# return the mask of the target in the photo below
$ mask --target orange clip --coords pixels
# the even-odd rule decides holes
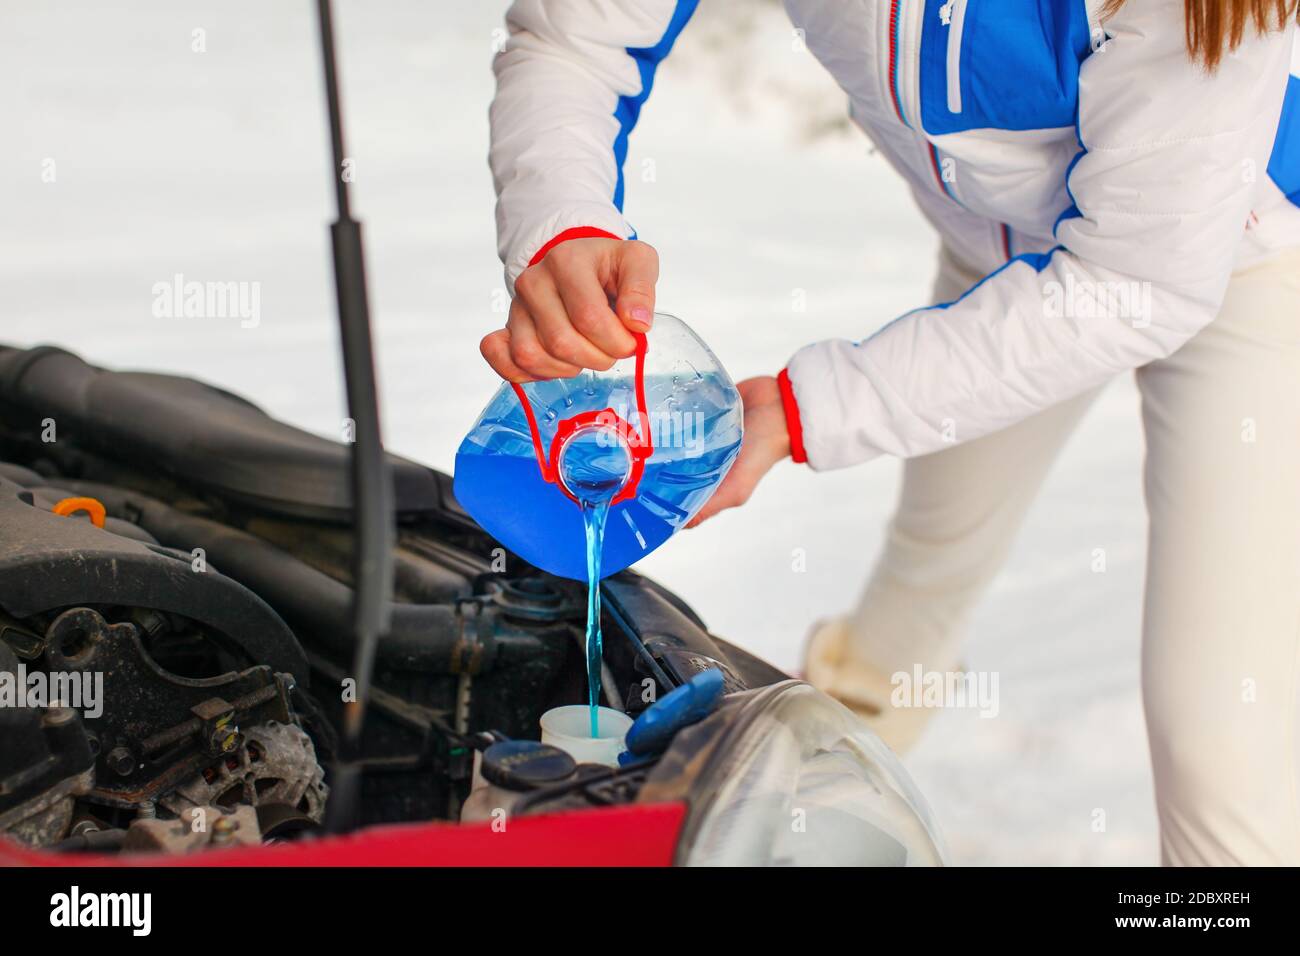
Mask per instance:
[[[61,500],[53,506],[53,513],[62,516],[69,516],[78,512],[84,512],[90,517],[92,524],[100,528],[104,527],[106,512],[105,506],[95,498],[89,497],[69,497]]]

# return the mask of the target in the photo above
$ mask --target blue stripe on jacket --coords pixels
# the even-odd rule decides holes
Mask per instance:
[[[1300,78],[1292,74],[1289,78],[1278,130],[1267,168],[1268,173],[1278,187],[1292,203],[1300,207]]]
[[[642,106],[649,97],[658,65],[669,53],[676,39],[696,9],[699,0],[678,0],[672,16],[663,37],[653,47],[627,48],[627,52],[637,64],[641,82],[640,92],[634,96],[620,96],[614,115],[619,121],[619,131],[612,146],[618,172],[613,201],[620,213],[623,209],[624,193],[624,177],[623,168],[626,158],[629,134],[636,124]]]

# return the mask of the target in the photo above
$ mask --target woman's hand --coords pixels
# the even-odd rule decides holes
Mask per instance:
[[[583,369],[605,370],[636,351],[632,332],[647,332],[653,320],[658,257],[654,248],[640,241],[603,238],[580,238],[562,242],[518,276],[506,327],[487,335],[479,346],[484,357],[499,375],[514,383],[575,376]]]
[[[791,454],[791,448],[786,419],[777,379],[771,376],[761,376],[741,381],[737,386],[744,407],[744,436],[738,457],[718,489],[687,527],[694,527],[723,510],[742,505],[747,501],[760,480],[774,465]]]

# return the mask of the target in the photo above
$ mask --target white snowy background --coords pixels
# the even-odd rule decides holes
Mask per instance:
[[[333,211],[313,3],[264,0],[6,3],[0,39],[0,342],[61,344],[102,365],[186,372],[248,396],[285,421],[334,437],[344,413],[327,232]],[[776,371],[802,343],[830,336],[861,337],[903,311],[926,304],[937,243],[896,176],[844,122],[844,100],[773,5],[729,5],[692,23],[663,68],[630,145],[627,216],[662,256],[659,304],[694,326],[737,378]],[[1000,674],[1000,715],[946,710],[905,762],[932,803],[957,863],[1138,864],[1156,862],[1155,818],[1137,678],[1145,525],[1140,493],[1141,440],[1135,390],[1127,377],[1106,391],[1066,449],[968,637],[967,665]],[[489,63],[502,26],[503,0],[344,1],[337,11],[349,152],[355,160],[354,211],[364,222],[387,442],[393,450],[449,472],[458,441],[498,382],[477,355],[478,338],[504,320],[492,307],[503,285],[495,250],[485,113],[494,87]],[[675,538],[639,567],[689,599],[716,632],[792,670],[811,621],[850,608],[874,558],[898,488],[897,461],[826,475],[787,464],[771,475],[748,506]],[[261,325],[244,330],[237,319],[155,319],[151,287],[180,273],[188,280],[260,282]],[[1091,571],[1095,548],[1106,549],[1107,571]],[[806,551],[807,572],[791,570],[794,548]],[[192,51],[196,29],[205,31],[206,52]],[[1094,832],[1094,812],[1105,812],[1106,832]]]

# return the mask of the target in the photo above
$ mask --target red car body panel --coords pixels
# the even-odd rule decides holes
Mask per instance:
[[[495,830],[491,822],[469,824],[425,823],[374,826],[353,834],[282,844],[209,851],[185,856],[153,854],[126,857],[106,854],[60,853],[24,848],[0,838],[0,866],[130,866],[303,866],[307,867],[494,866],[624,866],[657,867],[670,866],[687,808],[683,802],[668,802],[567,812],[508,820],[504,830]]]

